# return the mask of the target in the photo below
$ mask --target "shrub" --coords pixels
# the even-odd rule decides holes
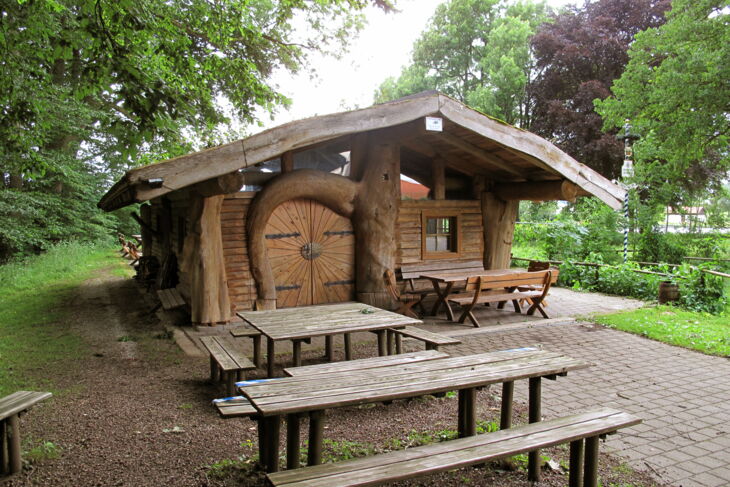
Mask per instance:
[[[713,314],[719,314],[725,311],[728,305],[728,297],[725,292],[725,283],[722,277],[698,271],[687,272],[683,269],[687,278],[681,282],[680,289],[680,304],[685,308],[693,311],[706,312]]]

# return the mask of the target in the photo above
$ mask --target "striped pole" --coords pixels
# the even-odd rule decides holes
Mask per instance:
[[[623,257],[623,262],[626,263],[627,261],[628,250],[629,230],[629,191],[627,187],[626,191],[623,204],[624,213],[625,221],[624,238]]]

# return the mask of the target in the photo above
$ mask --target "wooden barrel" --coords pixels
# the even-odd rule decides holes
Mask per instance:
[[[670,302],[676,302],[679,298],[679,289],[677,284],[668,281],[664,281],[659,284],[658,295],[658,300],[659,304],[664,304]]]

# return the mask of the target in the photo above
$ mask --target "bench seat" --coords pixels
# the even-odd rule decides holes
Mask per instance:
[[[460,344],[461,340],[444,335],[432,332],[421,328],[413,327],[404,327],[406,328],[395,330],[395,332],[403,336],[413,338],[425,342],[426,350],[438,350],[438,346]]]
[[[51,392],[18,391],[0,399],[0,473],[5,474],[14,474],[20,472],[22,467],[21,452],[20,430],[19,425],[19,414],[24,412],[37,403],[52,396]],[[7,457],[4,457],[3,452],[7,452]]]
[[[263,365],[263,361],[261,353],[261,343],[262,335],[260,331],[246,324],[231,329],[230,332],[233,337],[240,337],[251,338],[253,342],[253,361],[257,368],[261,368]]]
[[[208,351],[210,355],[211,377],[211,382],[225,381],[227,388],[227,392],[231,397],[236,393],[235,381],[244,379],[244,371],[258,368],[247,356],[241,341],[229,336],[204,336],[200,338],[202,344]]]
[[[372,369],[383,367],[412,363],[449,357],[448,354],[434,350],[423,351],[396,355],[391,355],[362,359],[297,367],[290,367],[284,369],[285,374],[289,376],[307,376],[311,375],[337,373],[357,370]]]
[[[234,396],[225,398],[213,400],[213,404],[222,418],[243,417],[249,417],[256,414],[258,412],[252,404],[243,396]]]
[[[161,289],[157,291],[158,299],[159,297],[163,310],[170,310],[186,306],[186,303],[184,299],[177,289],[173,288],[169,288],[167,289]]]
[[[367,486],[428,475],[434,473],[465,467],[565,443],[571,443],[571,461],[580,462],[583,455],[583,439],[585,443],[585,486],[595,486],[597,479],[598,436],[612,433],[619,429],[641,423],[640,418],[612,409],[604,408],[571,416],[499,431],[362,458],[330,464],[317,465],[267,474],[270,485],[284,487]],[[572,464],[570,468],[571,475],[576,477],[582,474],[580,466]],[[571,478],[571,485],[583,485],[579,478]]]

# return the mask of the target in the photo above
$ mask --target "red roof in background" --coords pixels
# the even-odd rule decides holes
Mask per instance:
[[[419,199],[428,198],[429,188],[425,186],[418,183],[412,183],[401,179],[401,196],[413,199]]]

